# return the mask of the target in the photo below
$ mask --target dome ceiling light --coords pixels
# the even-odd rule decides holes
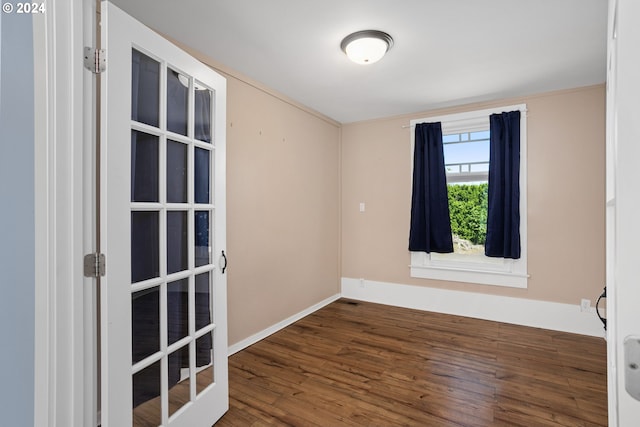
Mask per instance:
[[[380,60],[393,45],[393,38],[388,34],[384,32],[375,30],[364,30],[350,34],[343,39],[340,46],[347,56],[354,62],[360,64],[371,64]]]

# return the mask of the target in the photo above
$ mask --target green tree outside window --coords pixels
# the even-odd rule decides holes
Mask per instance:
[[[469,240],[473,245],[484,245],[486,236],[487,213],[488,199],[488,183],[483,183],[479,184],[448,184],[448,199],[451,223],[452,234],[456,235],[461,239]]]

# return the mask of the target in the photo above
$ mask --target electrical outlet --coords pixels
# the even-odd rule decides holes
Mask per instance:
[[[581,301],[580,308],[582,312],[587,311],[590,309],[591,305],[591,301],[588,299],[581,299]]]

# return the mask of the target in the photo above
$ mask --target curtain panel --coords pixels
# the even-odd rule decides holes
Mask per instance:
[[[520,121],[521,115],[520,111],[514,111],[490,115],[490,151],[488,187],[488,209],[487,230],[485,246],[485,255],[491,257],[499,257],[515,259],[519,259],[521,254],[520,227]]]
[[[415,126],[415,139],[410,234],[409,239],[409,251],[426,252],[453,253],[453,246],[449,212],[441,123],[420,123]]]

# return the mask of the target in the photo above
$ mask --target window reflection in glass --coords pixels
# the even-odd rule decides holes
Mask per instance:
[[[132,359],[134,364],[155,353],[160,350],[160,294],[158,286],[153,288],[133,293],[131,301],[132,315]]]
[[[167,273],[170,274],[188,269],[188,245],[187,222],[187,211],[167,211]]]
[[[167,140],[167,154],[166,158],[167,168],[166,178],[167,200],[168,203],[187,203],[187,160],[187,145],[176,141]]]
[[[131,282],[134,283],[159,276],[159,212],[155,211],[133,211],[131,214]]]
[[[195,139],[209,143],[212,141],[211,116],[211,109],[212,93],[210,90],[202,88],[201,89],[198,83],[195,93],[195,112],[194,123],[195,127],[194,134]]]
[[[158,188],[159,178],[159,150],[158,137],[156,136],[133,130],[131,133],[131,201],[136,202],[157,202],[159,192]]]
[[[202,204],[206,204],[210,203],[210,152],[211,151],[199,148],[195,148],[194,155],[194,186],[195,193],[194,198],[195,203]]]
[[[131,110],[132,120],[147,124],[155,127],[159,127],[159,105],[160,71],[160,63],[146,55],[134,49],[132,51],[132,76],[131,99]]]
[[[167,69],[167,130],[173,132],[187,136],[188,120],[188,103],[189,83],[188,79],[172,69]]]
[[[210,264],[209,239],[209,211],[195,211],[195,267]]]
[[[198,371],[196,378],[196,388],[198,394],[215,381],[214,380],[213,357],[212,332],[204,335],[196,340],[196,364]]]
[[[167,330],[168,346],[187,336],[189,331],[188,316],[188,278],[167,283]]]

